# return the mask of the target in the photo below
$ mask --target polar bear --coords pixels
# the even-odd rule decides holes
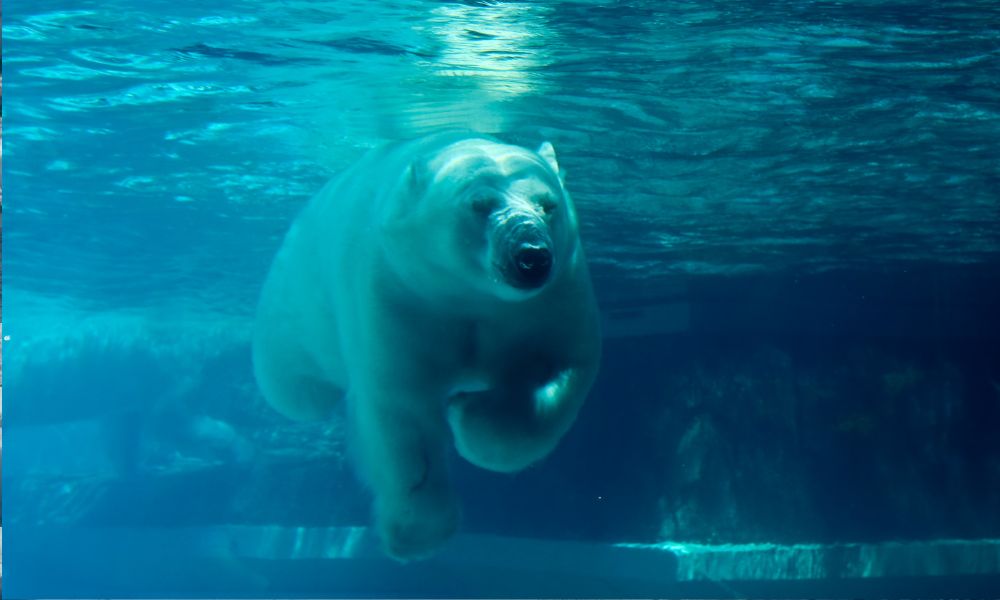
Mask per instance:
[[[357,470],[374,494],[375,524],[387,553],[400,560],[426,557],[455,533],[460,507],[449,479],[448,458],[452,440],[460,456],[480,467],[500,472],[517,472],[547,455],[571,425],[595,377],[601,352],[598,312],[580,241],[574,206],[562,182],[553,147],[545,142],[536,153],[480,135],[445,133],[376,150],[327,185],[311,200],[291,227],[271,267],[260,297],[253,340],[254,371],[264,396],[278,411],[297,419],[328,418],[343,397]]]

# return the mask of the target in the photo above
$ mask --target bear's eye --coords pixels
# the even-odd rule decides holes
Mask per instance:
[[[499,204],[497,198],[490,196],[477,196],[472,201],[472,207],[475,212],[482,215],[488,215],[494,211]]]
[[[543,211],[546,215],[550,215],[554,213],[557,209],[558,205],[553,197],[549,196],[544,196],[540,202],[540,206]]]

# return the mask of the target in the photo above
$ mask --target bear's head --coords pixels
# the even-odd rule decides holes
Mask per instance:
[[[410,165],[404,187],[411,203],[397,214],[393,236],[405,252],[406,268],[426,293],[458,293],[468,301],[470,290],[511,302],[532,297],[544,289],[576,258],[578,242],[577,223],[573,205],[563,185],[553,146],[546,141],[536,152],[484,138],[471,138],[451,143]]]

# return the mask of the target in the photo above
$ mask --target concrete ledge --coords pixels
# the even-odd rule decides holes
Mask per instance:
[[[607,544],[521,539],[469,534],[458,536],[437,557],[405,565],[384,558],[372,533],[365,528],[217,527],[174,529],[107,529],[7,526],[5,598],[82,597],[320,597],[345,596],[464,597],[633,597],[642,596],[727,597],[882,596],[887,597],[986,596],[1000,589],[1000,540],[828,545],[775,545]]]

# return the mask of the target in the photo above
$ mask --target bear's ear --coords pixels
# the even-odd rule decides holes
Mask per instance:
[[[560,174],[559,166],[556,157],[555,151],[551,143],[545,140],[538,149],[537,152],[546,162],[557,176]]]

